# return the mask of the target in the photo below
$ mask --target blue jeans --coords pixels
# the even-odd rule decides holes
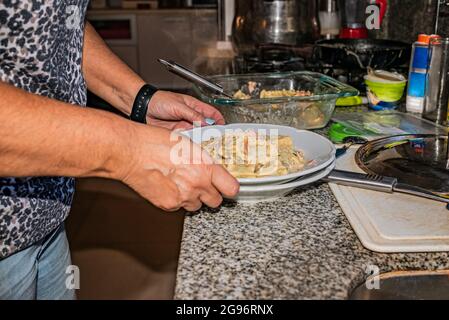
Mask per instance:
[[[71,300],[75,299],[75,290],[66,288],[66,280],[69,276],[66,272],[67,267],[71,265],[69,247],[64,227],[63,225],[39,242],[0,261],[0,300]]]

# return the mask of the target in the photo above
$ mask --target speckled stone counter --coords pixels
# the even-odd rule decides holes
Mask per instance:
[[[288,196],[273,202],[262,203],[254,205],[227,203],[218,210],[208,210],[186,217],[178,269],[175,299],[346,299],[354,288],[366,279],[365,269],[370,265],[377,265],[382,272],[412,270],[426,270],[449,269],[449,253],[421,254],[381,254],[372,252],[364,248],[353,231],[327,184],[316,184],[305,189],[298,190]]]
[[[175,293],[175,299],[347,299],[352,291],[368,277],[366,270],[368,266],[378,266],[381,273],[399,271],[449,270],[449,253],[380,254],[365,249],[357,237],[329,187],[326,183],[317,183],[306,188],[298,189],[288,196],[275,201],[250,205],[227,202],[218,210],[207,209],[185,218]],[[336,112],[368,112],[367,108],[350,108],[341,109],[337,108]],[[316,132],[323,135],[328,135],[329,126]]]

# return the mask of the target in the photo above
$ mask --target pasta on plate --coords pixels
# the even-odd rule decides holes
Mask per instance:
[[[256,178],[272,176],[280,176],[296,172],[303,170],[306,165],[306,161],[301,151],[295,150],[291,137],[287,136],[271,136],[257,133],[253,131],[239,131],[241,132],[226,133],[220,137],[216,137],[202,143],[202,147],[214,158],[217,163],[222,164],[235,178]]]

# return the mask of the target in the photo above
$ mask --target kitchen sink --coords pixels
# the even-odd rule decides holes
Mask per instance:
[[[379,289],[375,289],[369,290],[364,283],[355,289],[349,297],[350,300],[449,300],[449,271],[437,271],[435,272],[396,272],[383,274],[379,276]]]

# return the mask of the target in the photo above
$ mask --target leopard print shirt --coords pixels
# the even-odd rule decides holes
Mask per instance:
[[[0,0],[0,80],[32,93],[79,105],[86,105],[86,87],[81,68],[85,12],[89,0]],[[43,177],[23,178],[5,177],[0,179],[0,260],[40,240],[58,227],[68,215],[74,191],[74,179],[63,177]]]

